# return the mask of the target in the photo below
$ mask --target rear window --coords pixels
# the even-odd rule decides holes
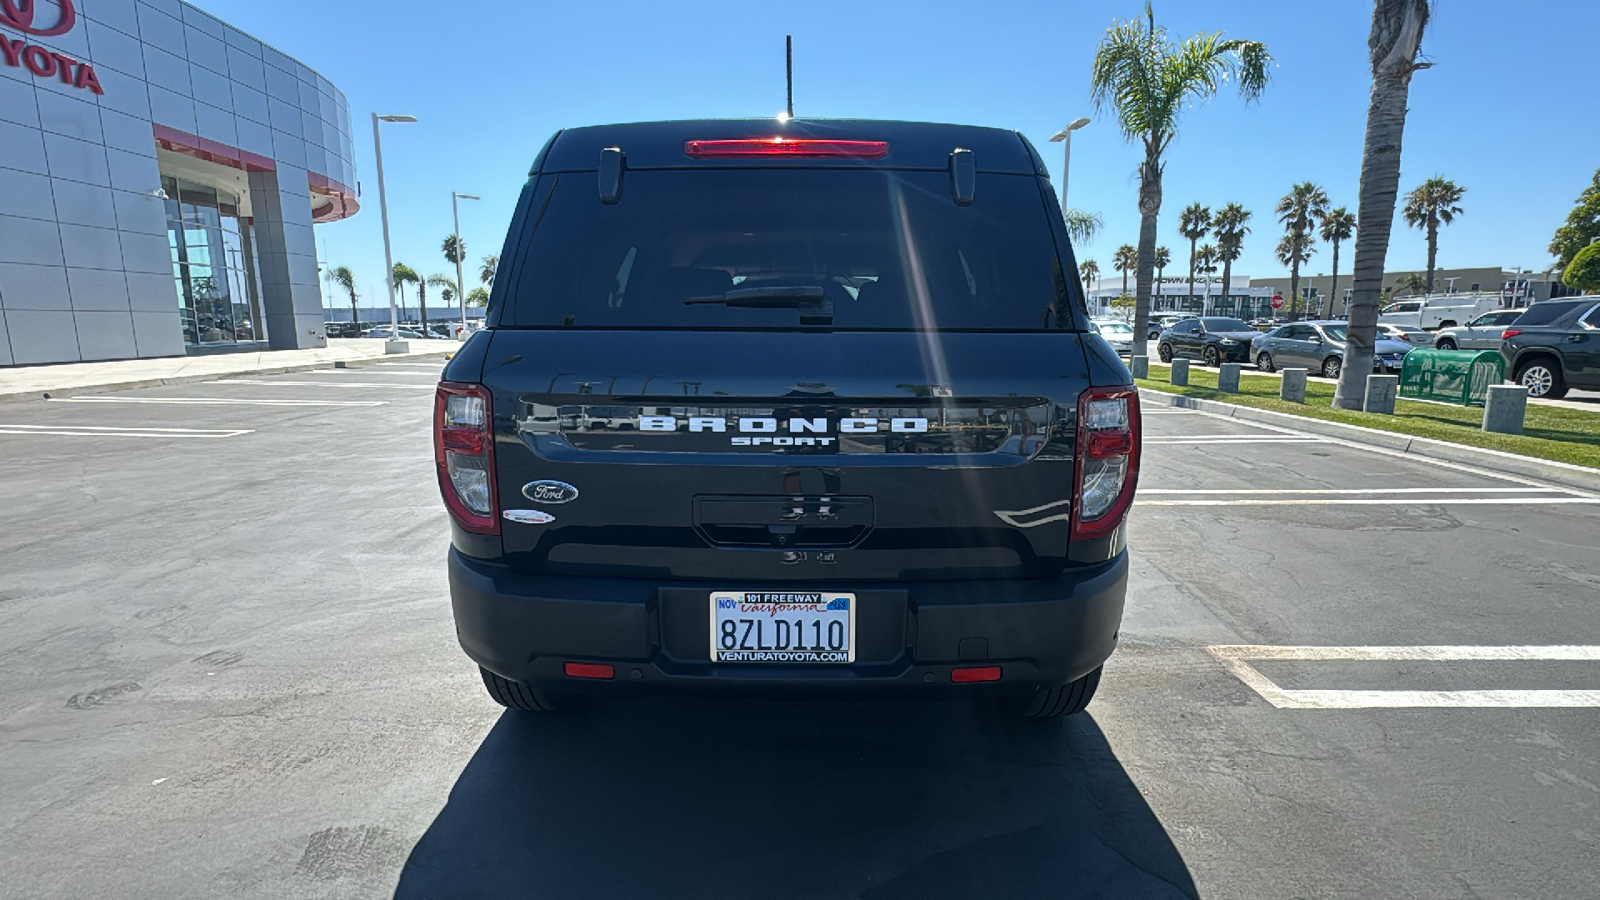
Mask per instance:
[[[1081,294],[1064,276],[1038,183],[1031,176],[980,174],[971,205],[959,207],[951,197],[949,173],[881,170],[729,168],[628,171],[617,203],[601,203],[593,171],[545,176],[537,183],[521,233],[510,242],[504,294],[496,296],[500,325],[613,328],[660,327],[761,329],[824,325],[840,328],[1031,330],[1073,328]]]
[[[1516,325],[1523,326],[1547,325],[1553,322],[1576,309],[1581,304],[1572,302],[1545,302],[1533,306],[1515,320]]]

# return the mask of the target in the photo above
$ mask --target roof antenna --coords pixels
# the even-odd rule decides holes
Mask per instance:
[[[792,86],[793,82],[792,59],[792,35],[786,35],[786,73],[787,93],[786,118],[793,118],[793,101]]]

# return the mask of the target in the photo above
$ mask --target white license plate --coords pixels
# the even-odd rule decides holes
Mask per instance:
[[[855,628],[856,596],[850,592],[713,592],[710,597],[710,659],[715,662],[784,663],[852,663],[855,659]]]

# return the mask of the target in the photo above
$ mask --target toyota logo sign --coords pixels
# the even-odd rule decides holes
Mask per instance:
[[[60,19],[51,29],[36,27],[34,23],[35,9],[35,0],[0,0],[0,24],[28,34],[43,37],[61,35],[71,30],[75,23],[76,13],[72,0],[60,0]]]
[[[59,77],[61,82],[97,94],[104,93],[92,65],[75,59],[63,53],[0,33],[0,55],[7,66],[25,67],[37,78]],[[59,0],[59,18],[52,27],[41,27],[35,23],[36,0],[0,0],[0,27],[12,29],[31,36],[48,37],[66,34],[76,24],[76,11],[72,0]]]

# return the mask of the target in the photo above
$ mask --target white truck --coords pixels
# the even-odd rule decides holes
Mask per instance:
[[[1432,295],[1395,302],[1380,308],[1379,323],[1408,326],[1431,330],[1453,327],[1472,320],[1480,314],[1500,309],[1505,305],[1501,294],[1488,292],[1476,292],[1441,295]]]

